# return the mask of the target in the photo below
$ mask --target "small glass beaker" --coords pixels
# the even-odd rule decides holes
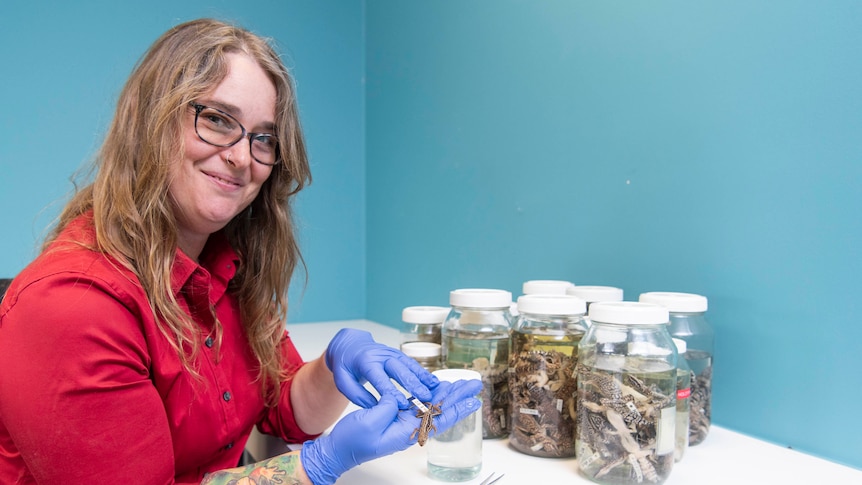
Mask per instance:
[[[478,410],[457,423],[444,433],[432,435],[429,439],[427,445],[427,454],[428,474],[433,479],[446,482],[460,482],[473,479],[480,473],[482,466],[482,443],[483,439],[481,414]],[[441,369],[432,373],[442,381],[454,382],[460,380],[481,379],[479,372],[467,369]]]

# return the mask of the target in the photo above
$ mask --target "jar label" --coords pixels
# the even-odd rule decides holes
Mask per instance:
[[[634,471],[637,483],[643,482],[643,473],[640,465],[635,454],[628,454],[628,461],[631,466],[633,471]]]
[[[626,404],[627,408],[630,410],[633,415],[635,419],[635,421],[639,422],[643,420],[641,413],[639,411],[634,403],[630,401],[627,401]]]
[[[690,388],[686,388],[684,389],[679,389],[677,392],[677,399],[686,399],[690,397],[691,395],[691,390]]]
[[[520,408],[519,411],[522,414],[537,416],[539,415],[539,411],[535,409],[524,408]]]
[[[600,458],[601,456],[599,452],[595,452],[590,456],[585,458],[581,464],[582,469],[583,468],[587,468],[594,462]]]
[[[673,452],[675,448],[675,432],[676,406],[661,409],[659,421],[657,425],[656,450],[656,455],[662,455]]]

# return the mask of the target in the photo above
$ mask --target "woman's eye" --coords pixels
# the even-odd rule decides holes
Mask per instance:
[[[263,134],[256,134],[253,139],[255,148],[272,152],[276,151],[277,141],[275,135]]]
[[[234,130],[238,125],[229,118],[216,112],[205,111],[200,114],[199,119],[204,121],[210,129],[227,132]]]

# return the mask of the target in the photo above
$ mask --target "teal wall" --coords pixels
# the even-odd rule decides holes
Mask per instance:
[[[710,298],[709,317],[718,332],[714,420],[723,426],[862,469],[862,423],[855,415],[855,403],[862,402],[860,305],[862,172],[862,4],[854,0],[685,2],[561,1],[258,1],[253,8],[233,1],[156,1],[138,5],[113,2],[17,2],[2,6],[0,37],[0,276],[15,274],[33,257],[40,237],[71,188],[68,177],[94,152],[111,115],[114,99],[136,59],[157,35],[178,22],[205,15],[231,19],[277,40],[297,78],[300,106],[312,159],[314,182],[298,199],[299,228],[310,274],[307,288],[291,290],[291,322],[365,318],[397,326],[404,305],[448,303],[448,291],[461,287],[499,287],[517,293],[527,279],[568,279],[580,284],[620,285],[630,300],[645,290],[700,292]]]
[[[862,3],[855,1],[472,1],[407,2],[367,1],[367,286],[369,319],[396,325],[403,305],[448,304],[448,291],[461,287],[497,287],[519,294],[523,280],[566,279],[577,283],[621,286],[629,300],[651,290],[696,292],[708,296],[717,342],[714,387],[714,421],[726,427],[862,469],[862,421],[856,417],[856,404],[862,401],[860,299],[862,208]]]
[[[299,196],[297,207],[299,232],[309,270],[308,287],[302,288],[303,275],[299,275],[291,294],[290,321],[313,321],[363,318],[365,314],[364,113],[363,5],[359,2],[258,0],[253,5],[234,1],[154,1],[142,2],[90,1],[68,2],[4,2],[0,10],[3,27],[0,31],[0,212],[0,277],[13,276],[35,256],[47,226],[60,211],[72,188],[70,177],[97,149],[113,113],[116,97],[136,61],[161,33],[180,22],[206,16],[238,22],[256,32],[274,38],[296,78],[300,109],[311,155],[314,183]]]

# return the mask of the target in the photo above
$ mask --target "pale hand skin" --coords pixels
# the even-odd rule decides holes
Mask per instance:
[[[347,406],[348,401],[336,388],[332,374],[321,357],[307,363],[295,374],[290,396],[296,422],[303,431],[309,434],[320,434],[335,422]],[[299,451],[293,451],[259,462],[242,467],[223,470],[206,475],[200,485],[313,485],[305,472],[301,463]]]

